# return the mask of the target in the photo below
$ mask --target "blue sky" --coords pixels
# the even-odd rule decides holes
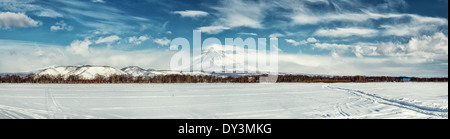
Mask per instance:
[[[168,49],[171,40],[178,37],[184,37],[192,41],[192,31],[198,29],[203,31],[202,38],[215,37],[221,39],[243,37],[264,38],[275,37],[279,38],[280,57],[279,66],[280,72],[338,75],[376,75],[434,77],[448,77],[448,0],[282,0],[278,1],[266,0],[123,0],[0,0],[0,72],[18,72],[33,71],[50,66],[79,65],[89,64],[98,65],[107,65],[119,68],[132,65],[156,69],[168,69],[170,58],[174,52]]]

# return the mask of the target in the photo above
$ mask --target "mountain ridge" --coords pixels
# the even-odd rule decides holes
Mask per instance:
[[[45,76],[43,75],[57,76],[61,75],[66,79],[70,76],[77,75],[84,79],[90,80],[95,79],[97,75],[100,75],[107,78],[113,75],[129,75],[135,77],[153,77],[161,75],[194,75],[192,76],[199,75],[212,75],[207,73],[201,72],[182,72],[167,70],[144,69],[138,66],[130,66],[119,69],[113,67],[107,66],[84,65],[80,66],[52,66],[35,73],[36,76]]]

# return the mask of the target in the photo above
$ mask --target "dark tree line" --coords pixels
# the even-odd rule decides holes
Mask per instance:
[[[33,73],[24,77],[16,75],[12,75],[0,76],[0,83],[46,83],[69,84],[94,84],[99,83],[103,84],[110,83],[259,83],[259,76],[226,77],[222,77],[209,75],[191,76],[193,75],[169,75],[149,77],[142,77],[144,76],[135,77],[128,75],[112,75],[108,77],[97,75],[93,80],[87,80],[80,77],[81,76],[73,75],[66,77],[60,75],[56,76],[45,75],[39,76],[35,76]],[[380,76],[372,76],[368,77],[364,76],[318,76],[296,75],[280,75],[277,82],[284,83],[314,83],[318,82],[331,83],[360,82],[398,82],[398,77]],[[448,82],[448,78],[411,78],[411,82]]]
[[[93,79],[88,80],[76,75],[71,75],[66,78],[60,75],[56,76],[52,76],[48,75],[36,76],[31,74],[27,76],[22,77],[15,75],[0,76],[0,83],[46,83],[69,84],[78,84],[101,83],[256,83],[260,77],[252,77],[248,76],[244,77],[222,77],[207,75],[195,76],[189,75],[169,75],[149,77],[145,77],[141,76],[135,77],[128,75],[112,75],[108,77],[98,75]]]
[[[316,76],[296,75],[282,75],[284,76],[279,76],[278,81],[279,82],[302,82],[306,83],[323,82],[328,83],[349,82],[399,82],[399,81],[398,77],[382,76],[367,76],[369,77],[363,76],[334,76],[330,77],[326,76]],[[448,78],[418,78],[414,77],[409,81],[414,82],[448,82]]]

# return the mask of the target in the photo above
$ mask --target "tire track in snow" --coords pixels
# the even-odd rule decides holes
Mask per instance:
[[[438,108],[423,106],[417,105],[410,103],[385,97],[380,96],[373,94],[367,93],[359,90],[355,90],[338,87],[334,87],[329,85],[325,85],[322,87],[335,90],[342,91],[358,96],[368,99],[374,102],[374,103],[378,103],[393,106],[400,108],[409,110],[424,114],[433,116],[437,116],[445,118],[448,118],[448,108]],[[343,110],[338,108],[339,112],[342,116],[341,110]],[[345,116],[345,115],[346,114],[342,115]]]

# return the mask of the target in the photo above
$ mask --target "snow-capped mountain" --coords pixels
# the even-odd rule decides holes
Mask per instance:
[[[136,66],[129,66],[131,67],[122,68],[121,70],[129,75],[133,76],[134,77],[142,76],[143,77],[152,77],[162,75],[190,75],[194,76],[199,75],[211,75],[206,73],[200,72],[183,72],[167,70],[156,70],[150,69],[146,70]]]
[[[106,66],[97,66],[86,65],[82,66],[66,66],[50,67],[43,70],[35,74],[38,76],[48,75],[52,76],[56,76],[60,75],[67,78],[72,75],[79,75],[81,78],[89,80],[95,79],[96,75],[100,75],[105,77],[109,77],[112,75],[130,75],[134,77],[153,77],[161,75],[190,75],[194,76],[203,75],[212,75],[207,73],[199,72],[182,72],[166,70],[156,70],[150,69],[146,70],[142,68],[135,66],[131,66],[120,69],[120,70],[112,67]]]
[[[246,53],[246,49],[240,47],[230,46],[226,46],[214,44],[206,47],[202,52],[201,56],[194,57],[193,62],[194,69],[201,69],[206,72],[221,71],[225,71],[229,73],[234,71],[233,67],[236,66],[236,71],[244,72],[245,71],[257,71],[256,62],[256,58],[257,54],[255,49],[248,49]],[[246,54],[248,57],[247,56],[248,63],[256,63],[254,64],[249,64],[245,68],[246,60]]]
[[[65,78],[67,78],[72,75],[79,75],[81,78],[86,79],[93,79],[97,76],[95,75],[100,75],[106,77],[108,77],[112,75],[124,75],[128,74],[124,72],[115,68],[106,66],[95,66],[86,65],[82,66],[66,66],[52,67],[45,69],[41,71],[36,74],[38,76],[46,75],[55,76],[61,75]]]
[[[152,71],[150,70],[146,70],[140,67],[136,66],[131,66],[123,68],[120,70],[128,74],[129,75],[131,75],[135,77],[140,76],[149,76],[149,71]]]

